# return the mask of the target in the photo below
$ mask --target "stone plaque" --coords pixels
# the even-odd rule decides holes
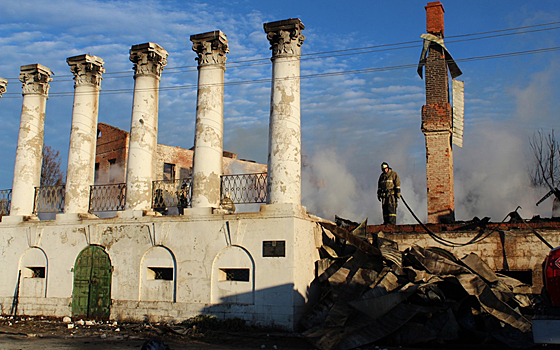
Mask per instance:
[[[263,257],[285,257],[285,241],[263,241]]]

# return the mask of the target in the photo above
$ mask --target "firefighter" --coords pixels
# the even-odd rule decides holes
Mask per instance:
[[[397,202],[401,195],[400,190],[400,180],[398,174],[389,167],[388,163],[384,162],[381,165],[381,174],[378,181],[378,185],[377,196],[378,200],[382,202],[383,220],[383,224],[396,224]]]

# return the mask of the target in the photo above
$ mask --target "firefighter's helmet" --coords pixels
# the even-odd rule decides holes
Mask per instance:
[[[383,162],[381,165],[381,170],[383,171],[387,168],[389,168],[389,166],[387,162]]]

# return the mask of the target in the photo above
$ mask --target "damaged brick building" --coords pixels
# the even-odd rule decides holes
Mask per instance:
[[[94,183],[101,184],[123,183],[126,179],[126,169],[129,141],[130,137],[128,132],[104,123],[97,123],[97,133]],[[164,180],[169,181],[187,178],[192,175],[193,159],[194,150],[171,146],[158,143],[157,148],[157,157],[155,163],[155,180]],[[266,173],[266,165],[243,159],[238,159],[235,153],[223,151],[223,171],[224,175],[239,174]]]

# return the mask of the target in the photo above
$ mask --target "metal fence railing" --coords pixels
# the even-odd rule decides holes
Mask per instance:
[[[114,211],[121,211],[125,209],[126,193],[126,183],[119,183],[115,184],[94,185],[90,187],[89,213],[95,212]]]
[[[12,189],[7,189],[5,190],[0,190],[0,216],[5,216],[10,214],[11,200]]]
[[[33,213],[58,213],[63,212],[64,208],[65,190],[65,185],[57,185],[53,186],[47,186],[35,187],[34,206]]]
[[[251,174],[222,175],[222,181],[221,198],[224,199],[227,195],[236,204],[265,203],[267,195],[267,173],[255,173]]]
[[[163,214],[167,214],[170,208],[177,208],[178,213],[182,214],[184,208],[191,207],[191,197],[192,177],[175,180],[167,180],[153,181],[152,204],[153,209]]]

